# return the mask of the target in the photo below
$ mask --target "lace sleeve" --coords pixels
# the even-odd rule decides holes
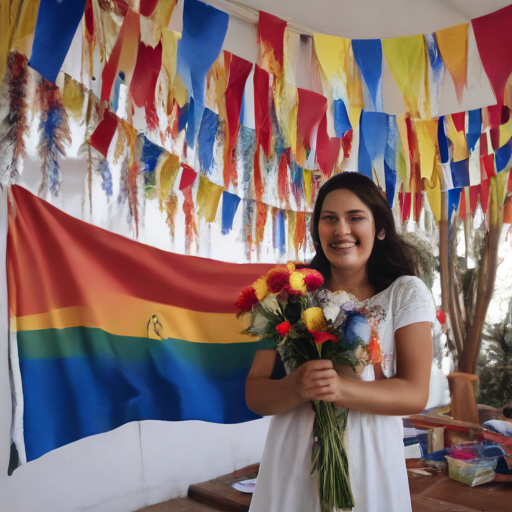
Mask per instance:
[[[393,300],[393,319],[394,331],[400,328],[413,323],[428,321],[433,325],[435,321],[435,306],[431,294],[425,285],[419,278],[412,276],[405,276],[400,278],[396,285]]]

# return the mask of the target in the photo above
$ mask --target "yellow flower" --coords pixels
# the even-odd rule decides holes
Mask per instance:
[[[306,309],[302,314],[304,321],[308,330],[313,331],[325,331],[327,327],[326,322],[323,311],[320,307],[314,307]]]
[[[263,277],[257,280],[253,285],[254,291],[255,289],[257,300],[261,301],[266,298],[269,293],[269,290],[266,281],[267,280]]]
[[[289,261],[286,265],[287,270],[291,273],[292,273],[296,270],[295,265],[292,261]]]
[[[305,278],[304,274],[303,274],[299,272],[293,272],[290,276],[290,286],[292,290],[297,291],[305,292],[307,291],[307,287],[306,287],[304,278]]]

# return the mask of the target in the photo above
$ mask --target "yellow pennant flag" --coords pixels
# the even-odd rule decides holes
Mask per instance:
[[[162,29],[162,63],[168,77],[169,83],[172,87],[174,83],[174,79],[176,75],[177,63],[177,50],[178,42],[181,38],[181,34],[172,30]]]
[[[304,169],[303,172],[304,192],[306,200],[308,206],[311,207],[313,202],[312,199],[312,187],[313,175],[313,171],[311,171]]]
[[[464,160],[468,158],[469,156],[466,138],[463,130],[459,132],[456,128],[450,115],[444,118],[447,119],[448,125],[447,136],[453,144],[453,161],[456,162]]]
[[[180,168],[179,156],[164,152],[158,161],[156,171],[156,181],[158,185],[160,205],[161,212],[164,210],[167,199],[172,193],[176,178]]]
[[[413,117],[420,117],[425,118],[430,117],[430,106],[428,88],[428,77],[427,56],[423,34],[414,36],[388,39],[382,39],[383,50],[394,78],[403,96],[407,110]]]
[[[500,125],[499,130],[499,147],[503,146],[509,141],[512,136],[512,116],[511,116],[506,124]]]
[[[421,177],[431,181],[434,168],[437,146],[437,139],[438,119],[430,119],[428,120],[417,120],[415,124],[418,138],[418,145],[420,160]]]
[[[218,206],[223,189],[222,187],[211,182],[203,175],[201,175],[196,199],[197,209],[197,214],[199,218],[204,218],[207,223],[210,223],[215,221],[216,214]]]
[[[322,69],[328,81],[338,76],[342,81],[346,85],[346,74],[344,65],[347,59],[347,55],[351,44],[351,40],[344,38],[315,33],[313,35],[316,54]]]
[[[468,46],[468,23],[461,23],[461,24],[437,31],[436,36],[437,44],[443,60],[453,79],[459,104],[461,103],[462,99],[463,90],[466,84],[467,78]]]

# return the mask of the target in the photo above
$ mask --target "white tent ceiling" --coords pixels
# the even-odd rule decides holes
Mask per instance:
[[[512,0],[312,0],[243,0],[239,2],[228,0],[203,0],[207,3],[250,20],[256,20],[256,16],[250,10],[262,10],[286,20],[290,23],[299,25],[313,32],[320,32],[350,38],[387,38],[427,33],[468,21],[473,18],[492,12],[508,5]]]

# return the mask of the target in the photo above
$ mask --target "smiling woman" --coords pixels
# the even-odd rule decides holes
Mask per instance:
[[[428,289],[416,275],[416,258],[414,249],[404,242],[396,230],[391,210],[381,192],[371,180],[361,174],[345,172],[330,179],[320,189],[313,214],[312,233],[317,253],[309,265],[323,274],[327,289],[322,292],[326,302],[349,311],[366,311],[373,323],[370,345],[382,352],[381,362],[359,368],[341,367],[328,360],[309,361],[278,381],[270,379],[277,356],[274,350],[257,351],[246,385],[246,399],[250,408],[258,413],[275,415],[270,428],[250,512],[318,512],[322,510],[317,494],[315,478],[310,476],[314,417],[309,401],[331,401],[335,407],[349,409],[345,438],[348,455],[349,477],[355,504],[354,512],[411,512],[411,506],[403,448],[401,416],[421,412],[427,403],[432,351],[431,326],[435,319],[435,308]]]

